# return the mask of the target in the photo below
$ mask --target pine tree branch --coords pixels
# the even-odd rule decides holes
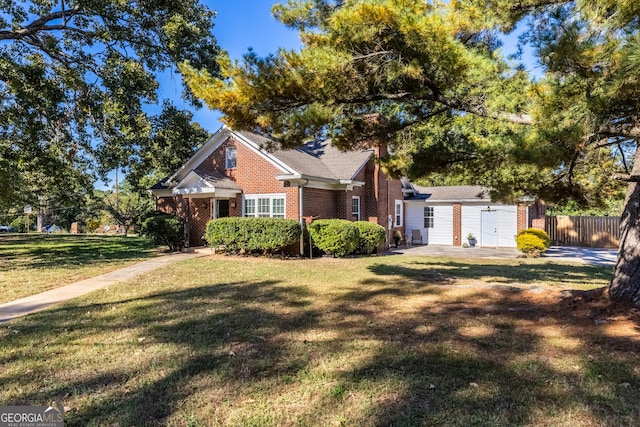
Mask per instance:
[[[437,101],[444,105],[446,105],[453,109],[483,117],[497,120],[501,120],[523,125],[533,125],[533,120],[531,116],[527,114],[520,114],[501,112],[491,111],[484,105],[475,105],[458,100],[451,100],[441,95],[437,96]]]

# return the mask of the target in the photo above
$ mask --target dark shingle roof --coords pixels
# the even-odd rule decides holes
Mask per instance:
[[[155,184],[149,189],[152,190],[158,190],[169,189],[172,187],[167,183],[168,177],[166,177],[164,178]]]
[[[413,186],[418,193],[414,198],[419,200],[438,201],[476,200],[480,201],[487,200],[487,201],[491,200],[489,188],[482,186],[462,185],[464,186],[448,186],[426,187],[419,186],[414,184]]]
[[[242,190],[236,183],[236,182],[225,176],[220,175],[216,174],[205,174],[194,171],[198,176],[210,184],[217,188],[223,189]]]
[[[191,171],[196,175],[210,184],[217,188],[224,189],[241,190],[241,188],[232,180],[220,174],[203,173],[195,171]],[[170,190],[176,187],[176,185],[180,183],[176,182],[168,183],[168,177],[163,179],[154,185],[149,189],[154,190]]]
[[[366,150],[342,152],[331,145],[331,140],[311,141],[295,149],[287,150],[276,150],[269,153],[300,174],[314,177],[332,179],[352,179],[362,166],[373,154],[373,150]],[[268,146],[272,141],[261,135],[246,131],[238,131],[241,135],[261,146]]]

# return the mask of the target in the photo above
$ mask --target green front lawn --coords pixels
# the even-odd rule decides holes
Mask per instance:
[[[80,280],[99,275],[150,257],[156,255],[157,251],[149,244],[147,239],[134,237],[83,235],[8,234],[10,235],[0,235],[0,303],[6,302],[48,290]]]
[[[69,408],[65,418],[69,426],[105,425],[242,426],[385,426],[389,425],[498,426],[616,426],[640,424],[640,406],[637,396],[640,385],[638,319],[572,300],[558,305],[559,289],[605,286],[610,269],[524,260],[471,262],[442,258],[395,256],[349,259],[282,260],[214,256],[178,263],[43,312],[0,325],[0,401],[7,405],[45,405],[54,401]]]

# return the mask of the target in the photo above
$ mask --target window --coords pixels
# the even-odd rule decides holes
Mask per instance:
[[[225,165],[226,169],[231,169],[236,168],[236,148],[234,147],[227,147],[225,151]]]
[[[355,220],[360,221],[360,197],[358,196],[353,196],[352,199],[352,215],[357,219]]]
[[[272,200],[272,217],[279,218],[285,218],[285,207],[284,198],[275,198],[273,199]]]
[[[285,194],[269,194],[267,195],[246,195],[244,201],[244,217],[262,217],[285,218]]]
[[[434,228],[434,208],[432,207],[424,207],[424,228]]]
[[[270,216],[270,212],[271,200],[268,198],[258,198],[258,217],[268,217]]]
[[[244,216],[247,217],[255,217],[256,211],[255,203],[255,199],[246,199],[245,202]]]
[[[403,201],[401,200],[395,200],[395,226],[397,227],[401,227],[403,222]]]

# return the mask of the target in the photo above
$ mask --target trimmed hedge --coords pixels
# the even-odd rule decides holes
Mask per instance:
[[[517,248],[529,257],[537,257],[548,249],[551,243],[551,240],[547,233],[543,230],[534,228],[531,228],[521,231],[517,234],[516,239]]]
[[[311,236],[313,244],[321,250],[336,257],[341,257],[355,253],[360,241],[360,234],[358,228],[351,221],[339,219],[321,219],[313,222],[306,227]]]
[[[182,218],[174,214],[167,214],[158,212],[153,214],[143,221],[141,228],[141,233],[151,239],[154,244],[159,245],[167,245],[172,252],[178,251],[184,248],[184,227],[185,223]]]
[[[366,221],[358,221],[353,223],[358,229],[360,238],[359,243],[356,249],[356,253],[362,255],[369,255],[376,251],[376,250],[384,241],[386,237],[386,232],[383,226],[378,224]]]
[[[228,253],[260,253],[267,254],[278,253],[299,240],[301,233],[300,224],[294,220],[275,218],[226,217],[210,220],[207,224],[205,238],[210,247],[223,247]]]

